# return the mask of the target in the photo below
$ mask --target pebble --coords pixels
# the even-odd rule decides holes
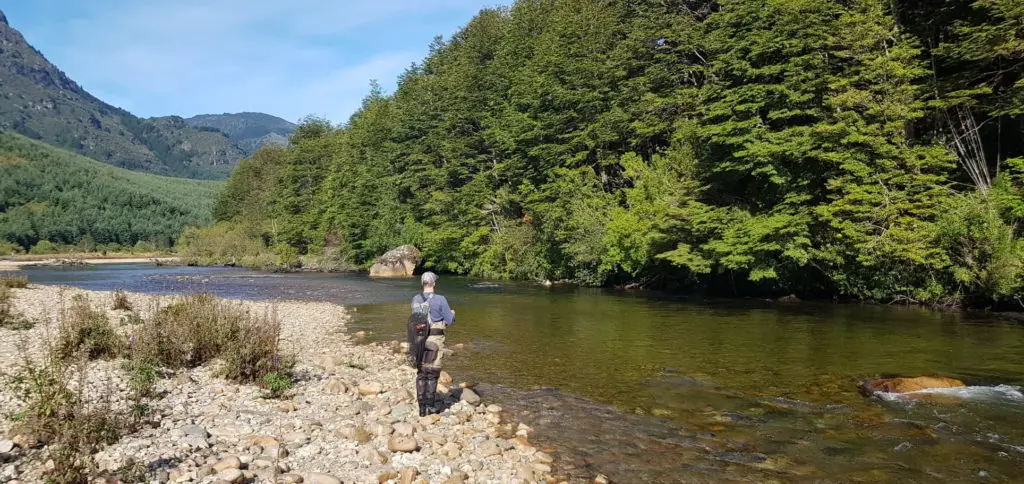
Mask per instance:
[[[370,396],[379,394],[383,392],[383,385],[379,382],[373,381],[371,382],[364,382],[359,384],[357,388],[360,395],[365,396]]]
[[[301,475],[289,473],[285,473],[279,477],[278,482],[282,484],[296,484],[303,483],[304,479]]]
[[[412,424],[405,422],[400,422],[393,425],[394,433],[396,436],[409,437],[413,437],[415,430]]]
[[[338,478],[332,475],[324,473],[313,472],[306,475],[305,479],[301,482],[305,484],[342,484],[342,481]]]
[[[418,450],[418,445],[415,439],[410,437],[398,436],[393,436],[388,441],[387,446],[389,451],[394,452],[413,452]]]
[[[242,463],[238,456],[231,456],[218,461],[212,466],[213,470],[219,473],[224,470],[231,469],[237,469],[241,468]]]
[[[419,472],[418,468],[414,467],[405,467],[400,472],[400,484],[412,484],[415,480]]]
[[[240,483],[245,477],[242,471],[236,468],[229,468],[221,471],[216,474],[217,479],[227,482],[232,483]]]
[[[325,385],[325,392],[329,394],[341,394],[346,392],[347,388],[343,381],[338,378],[331,378]]]
[[[181,428],[182,432],[187,436],[191,436],[198,437],[204,439],[209,438],[209,434],[205,428],[197,425],[188,425]]]

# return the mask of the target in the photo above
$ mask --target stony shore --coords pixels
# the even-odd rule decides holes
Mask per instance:
[[[157,385],[162,397],[153,403],[153,425],[122,438],[93,456],[103,472],[144,465],[152,482],[253,483],[428,482],[557,482],[550,476],[552,457],[529,444],[530,427],[502,420],[503,409],[480,399],[472,390],[463,391],[445,374],[449,408],[440,415],[419,418],[414,395],[414,370],[406,366],[396,344],[356,345],[344,329],[349,316],[343,307],[326,302],[236,302],[254,311],[275,311],[282,323],[282,348],[296,357],[298,381],[285,399],[269,399],[258,387],[234,384],[215,377],[215,368],[205,367],[165,375]],[[122,321],[128,312],[111,310],[112,293],[43,286],[14,290],[14,310],[42,323],[29,330],[0,329],[0,371],[9,375],[28,357],[39,356],[56,334],[60,307],[76,294],[85,294],[95,308],[105,310],[112,321]],[[18,404],[6,384],[0,390],[0,440],[0,482],[39,482],[47,465],[45,451],[20,449],[9,414]],[[91,364],[87,386],[116,396],[113,405],[127,405],[127,375],[117,360]],[[171,298],[129,293],[132,306],[144,317]]]
[[[59,257],[45,258],[19,258],[12,260],[0,260],[0,271],[16,271],[22,267],[39,266],[93,265],[146,263],[163,264],[174,264],[182,262],[180,258],[172,257],[80,257],[69,256]]]

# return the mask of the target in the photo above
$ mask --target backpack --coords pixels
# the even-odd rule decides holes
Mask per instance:
[[[429,302],[433,294],[429,296],[421,294],[423,302],[419,303],[410,316],[407,323],[408,359],[411,366],[419,370],[422,364],[424,352],[426,348],[426,341],[429,336],[430,329],[429,318]]]

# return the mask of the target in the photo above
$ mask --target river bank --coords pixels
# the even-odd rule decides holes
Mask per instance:
[[[529,427],[502,420],[503,410],[467,390],[457,401],[458,385],[448,382],[450,408],[440,416],[417,417],[412,371],[392,343],[356,345],[345,331],[350,316],[343,306],[324,302],[236,302],[254,312],[274,312],[282,323],[281,347],[296,358],[297,381],[286,399],[269,399],[259,387],[234,384],[215,377],[216,368],[208,366],[176,372],[158,380],[156,393],[164,395],[152,403],[155,425],[124,437],[93,455],[99,472],[110,476],[142,463],[149,479],[161,482],[214,482],[218,479],[251,482],[295,482],[318,483],[351,482],[556,482],[549,475],[552,457],[529,444]],[[111,310],[112,292],[35,285],[12,291],[12,308],[38,324],[27,330],[0,329],[0,371],[10,376],[27,357],[38,358],[56,334],[59,309],[77,293],[86,296],[95,309],[105,311],[112,322],[128,321],[130,312]],[[7,413],[0,418],[0,450],[8,450],[0,479],[36,482],[47,468],[46,450],[26,450],[15,444],[25,437],[11,434],[16,422]],[[111,389],[115,407],[127,405],[128,377],[119,361],[92,362],[88,377],[89,388]],[[144,319],[171,298],[128,293],[130,303]],[[0,392],[0,404],[6,409],[17,409],[17,398],[6,384]]]
[[[0,259],[0,272],[17,271],[24,267],[43,266],[67,266],[90,265],[129,264],[151,263],[159,265],[181,264],[181,259],[173,256],[144,254],[140,255],[110,255],[106,256],[93,254],[59,254],[57,255],[30,255],[16,256]]]

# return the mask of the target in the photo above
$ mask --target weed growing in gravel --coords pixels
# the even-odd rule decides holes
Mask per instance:
[[[72,298],[71,307],[63,312],[58,334],[58,340],[54,350],[58,358],[65,360],[71,359],[81,352],[89,359],[112,358],[119,356],[123,350],[124,342],[103,312],[93,310],[87,298],[81,294]]]
[[[268,390],[270,398],[280,398],[284,396],[285,392],[292,388],[292,381],[289,375],[276,371],[265,374],[262,383],[264,388]]]
[[[46,482],[57,484],[88,482],[97,470],[91,456],[103,446],[115,442],[129,429],[129,421],[123,413],[113,411],[109,404],[111,399],[108,393],[95,396],[89,402],[85,395],[87,389],[86,378],[88,361],[83,360],[71,365],[52,352],[40,361],[26,359],[19,369],[7,378],[7,384],[22,405],[13,416],[16,423],[10,432],[26,442],[47,445],[47,457],[54,463],[45,478]]]
[[[235,382],[263,384],[265,375],[274,372],[290,378],[292,359],[281,356],[279,349],[280,321],[273,311],[262,316],[254,315],[239,305],[217,299],[208,293],[183,297],[161,309],[136,332],[139,356],[166,368],[175,369],[197,367],[219,357],[223,361],[222,376]]]
[[[117,310],[132,311],[132,306],[125,291],[119,289],[115,291],[112,295],[112,309]]]
[[[35,323],[22,315],[15,313],[11,301],[11,295],[10,291],[6,286],[0,285],[0,327],[15,330],[24,330],[31,329]]]
[[[0,275],[0,287],[7,288],[26,288],[28,285],[28,279],[26,276],[4,275]]]

